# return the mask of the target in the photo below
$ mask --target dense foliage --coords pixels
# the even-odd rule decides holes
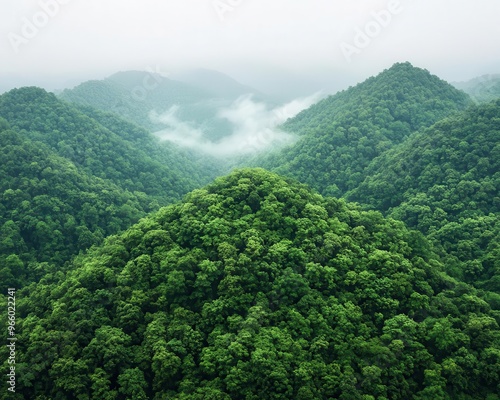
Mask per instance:
[[[9,285],[19,288],[42,277],[46,272],[63,269],[71,257],[95,244],[100,244],[106,236],[125,230],[147,213],[178,200],[186,193],[217,175],[217,169],[209,162],[196,162],[191,155],[167,144],[161,144],[147,131],[108,113],[85,107],[79,110],[58,100],[55,96],[37,88],[16,89],[0,97],[0,130],[0,153],[2,158],[0,188],[0,289]]]
[[[74,107],[57,99],[54,95],[33,87],[12,90],[0,97],[0,116],[6,119],[14,129],[27,139],[44,143],[61,156],[66,158],[87,173],[108,180],[125,189],[132,191],[139,191],[156,197],[161,204],[167,204],[212,178],[177,147],[164,143],[160,157],[157,153],[151,153],[151,136],[147,131],[141,130],[135,125],[114,119],[108,127],[119,130],[115,131],[106,128],[95,119],[81,112]],[[150,139],[140,137],[149,135]],[[156,141],[156,147],[161,145]],[[142,147],[149,142],[148,146]]]
[[[198,190],[227,167],[158,140],[147,131],[154,128],[149,111],[162,112],[175,103],[181,106],[181,118],[205,129],[213,140],[226,134],[214,114],[229,99],[211,98],[219,85],[220,94],[244,90],[222,76],[208,83],[211,94],[156,75],[137,72],[120,73],[101,81],[88,82],[62,95],[71,104],[37,88],[16,89],[0,97],[0,308],[7,310],[5,287],[17,287],[16,353],[17,393],[0,392],[0,399],[60,400],[65,399],[214,399],[475,400],[500,400],[500,99],[477,107],[465,93],[405,62],[313,106],[282,126],[300,138],[290,148],[253,161],[292,177],[288,179],[262,169],[240,169]],[[7,367],[7,346],[0,346],[2,373]],[[306,184],[327,195],[344,196],[342,200],[315,194]],[[0,330],[5,337],[7,319],[1,318]],[[475,93],[495,85],[483,83]]]
[[[312,186],[323,194],[339,196],[354,188],[361,182],[364,170],[370,161],[394,145],[400,143],[414,131],[429,126],[454,112],[462,110],[471,104],[470,97],[426,71],[415,67],[408,63],[398,64],[354,87],[330,97],[314,105],[287,122],[282,128],[303,136],[300,140],[291,147],[256,162],[257,165],[272,169],[279,173],[292,176],[299,180]]]
[[[0,165],[0,263],[0,286],[2,293],[7,286],[20,288],[28,282],[36,281],[48,272],[62,267],[72,256],[94,244],[99,244],[107,236],[125,229],[147,213],[159,209],[158,203],[142,193],[125,191],[110,182],[86,174],[69,161],[57,155],[42,143],[29,141],[14,131],[0,128],[0,153],[2,161]]]
[[[419,233],[408,231],[402,223],[385,219],[379,213],[362,211],[341,200],[325,198],[273,174],[258,170],[240,170],[188,195],[182,204],[166,207],[118,236],[108,238],[105,245],[76,260],[68,274],[50,274],[24,292],[19,319],[19,391],[14,398],[45,399],[305,399],[486,399],[498,399],[500,376],[500,312],[492,310],[474,289],[447,276],[426,240]]]
[[[376,159],[367,169],[365,181],[347,196],[351,200],[355,200],[385,212],[392,217],[404,221],[410,226],[418,229],[442,248],[442,252],[446,257],[448,270],[461,278],[477,283],[500,294],[500,100],[471,110],[456,117],[443,120],[432,127],[411,137],[405,142]],[[500,306],[500,295],[497,301]]]

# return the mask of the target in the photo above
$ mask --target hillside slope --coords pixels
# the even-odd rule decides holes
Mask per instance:
[[[418,229],[442,247],[448,258],[447,264],[451,270],[474,282],[500,293],[500,266],[499,262],[500,244],[500,99],[440,122],[428,129],[414,135],[405,142],[374,160],[365,171],[366,177],[359,187],[347,194],[347,198],[370,206],[404,222],[410,226]]]
[[[188,195],[182,204],[166,207],[119,236],[109,238],[104,246],[75,261],[73,270],[64,277],[49,276],[22,294],[18,322],[18,352],[19,398],[180,399],[367,399],[371,398],[410,399],[494,399],[500,388],[500,344],[499,315],[470,287],[445,276],[429,244],[417,233],[408,231],[402,223],[385,219],[377,212],[363,212],[341,200],[326,199],[276,175],[259,169],[238,171]]]
[[[231,86],[228,93],[221,89],[221,91],[207,90],[203,84],[199,87],[167,78],[158,74],[136,71],[127,71],[115,74],[103,80],[85,82],[72,89],[66,89],[60,94],[60,98],[71,103],[90,106],[106,112],[112,112],[152,132],[160,131],[169,125],[162,121],[161,115],[176,109],[175,116],[180,120],[202,130],[208,139],[214,140],[230,134],[232,128],[230,122],[218,116],[219,110],[232,104],[235,99],[235,91],[243,88]],[[226,88],[229,85],[224,80]]]
[[[0,155],[2,162],[0,166],[0,285],[2,292],[9,286],[20,289],[27,284],[38,280],[47,273],[64,270],[65,264],[80,251],[102,242],[105,237],[123,230],[127,228],[149,212],[157,210],[160,205],[143,193],[125,191],[110,182],[85,173],[68,160],[57,155],[42,143],[29,141],[14,131],[5,127],[0,129]]]
[[[96,118],[87,110],[87,115],[71,105],[62,101],[42,89],[32,87],[12,90],[0,97],[0,116],[6,119],[13,129],[29,140],[42,142],[59,155],[66,158],[87,173],[110,181],[126,190],[143,192],[154,198],[163,205],[179,199],[186,193],[213,178],[208,170],[195,163],[189,155],[177,147],[167,143],[161,144],[146,131],[108,115],[108,127],[115,130],[106,129],[97,119],[107,119],[98,112]],[[155,146],[162,149],[157,151],[150,151]]]
[[[172,80],[158,74],[138,71],[127,71],[117,73],[105,79],[84,82],[73,89],[67,89],[62,92],[59,97],[70,102],[94,107],[103,111],[113,112],[150,130],[157,130],[162,126],[152,121],[149,114],[153,111],[160,113],[167,111],[171,106],[178,105],[183,106],[209,100],[212,96],[207,92],[184,83]]]
[[[10,91],[0,97],[0,154],[2,159],[0,189],[0,288],[14,286],[20,289],[50,272],[64,271],[72,257],[94,245],[102,243],[105,237],[123,231],[148,213],[179,200],[189,191],[204,184],[220,173],[212,160],[196,161],[194,156],[168,144],[162,144],[147,131],[112,114],[101,112],[87,106],[78,109],[59,100],[55,96],[37,88],[23,88]]]
[[[370,161],[394,145],[400,143],[414,131],[429,126],[443,118],[472,104],[468,96],[427,71],[413,67],[410,63],[394,64],[394,66],[354,87],[330,97],[312,106],[284,124],[283,129],[302,136],[300,140],[292,146],[282,151],[259,160],[255,164],[295,178],[310,185],[324,194],[339,196],[356,187],[362,180],[364,170]]]

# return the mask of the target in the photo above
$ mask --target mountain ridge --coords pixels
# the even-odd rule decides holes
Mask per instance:
[[[500,291],[500,277],[496,257],[500,241],[500,175],[500,99],[470,109],[465,112],[438,122],[433,126],[414,134],[405,141],[373,160],[366,170],[363,182],[345,196],[352,201],[357,201],[396,219],[404,221],[409,227],[418,229],[434,242],[437,247],[442,246],[442,253],[448,255],[449,271],[462,279],[496,292]]]
[[[325,194],[340,196],[360,183],[363,171],[370,161],[407,137],[414,131],[430,125],[451,114],[465,109],[473,103],[467,95],[425,70],[414,67],[409,63],[398,63],[374,77],[370,78],[354,87],[323,100],[298,114],[283,125],[283,129],[300,136],[299,140],[292,146],[272,155],[258,158],[252,165],[265,167],[281,174],[292,176]]]

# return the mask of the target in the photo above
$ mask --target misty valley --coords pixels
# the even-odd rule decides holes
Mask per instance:
[[[124,71],[52,92],[36,86],[19,86],[0,95],[0,297],[2,306],[0,358],[4,384],[0,399],[261,400],[265,399],[324,400],[500,400],[500,75],[488,75],[454,84],[404,61],[335,94],[322,91],[306,96],[275,96],[256,89],[215,70],[201,69],[165,76],[160,70]],[[384,29],[403,9],[375,15]]]

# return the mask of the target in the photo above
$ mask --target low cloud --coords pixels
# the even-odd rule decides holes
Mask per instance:
[[[232,127],[232,133],[215,142],[208,139],[203,130],[192,123],[181,120],[178,116],[180,106],[172,106],[168,111],[161,115],[154,114],[150,117],[156,122],[164,124],[166,128],[154,133],[161,139],[217,157],[223,157],[245,155],[256,153],[293,143],[296,137],[279,129],[279,126],[316,102],[322,97],[321,92],[307,97],[297,99],[278,107],[272,107],[265,103],[253,100],[251,95],[242,96],[230,105],[219,109],[215,118],[229,121]]]

